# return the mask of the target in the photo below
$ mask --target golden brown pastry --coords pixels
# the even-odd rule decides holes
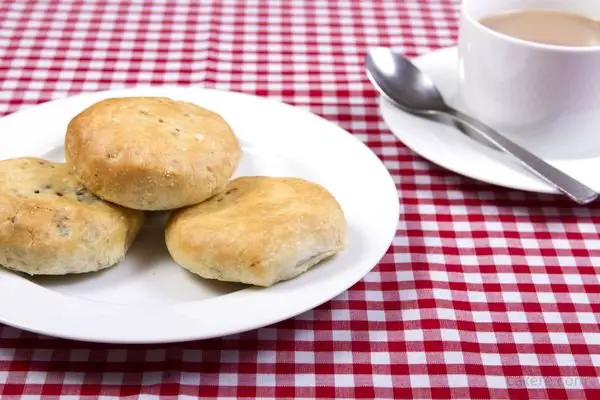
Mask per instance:
[[[0,161],[0,266],[33,275],[57,275],[97,271],[114,265],[123,258],[135,239],[144,219],[144,213],[105,202],[88,191],[76,179],[70,167],[63,163],[54,163],[38,158],[29,157]]]
[[[228,124],[219,114],[193,104],[160,97],[129,97],[103,100],[91,106],[76,116],[68,126],[65,140],[66,158],[73,166],[78,179],[90,190],[101,198],[130,208],[144,210],[166,210],[199,203],[220,191],[227,184],[242,158],[241,145]]]
[[[168,250],[177,263],[192,272],[205,278],[244,283],[261,286],[270,286],[278,282],[296,277],[321,261],[341,251],[346,245],[346,221],[342,210],[335,198],[322,186],[302,179],[266,177],[242,177],[234,180],[218,195],[200,204],[174,212],[168,222],[165,234]]]

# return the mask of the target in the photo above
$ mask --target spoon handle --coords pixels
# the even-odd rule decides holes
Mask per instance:
[[[598,197],[598,193],[582,183],[552,166],[528,151],[503,136],[495,130],[473,118],[455,109],[449,108],[443,111],[452,118],[469,126],[479,133],[487,140],[501,150],[517,159],[524,166],[536,175],[550,184],[579,204],[587,204],[593,201]]]

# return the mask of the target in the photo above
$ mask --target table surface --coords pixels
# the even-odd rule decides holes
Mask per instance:
[[[364,76],[362,62],[368,46],[393,46],[411,57],[456,43],[458,2],[449,0],[316,0],[178,1],[165,5],[160,1],[0,1],[0,113],[5,114],[68,94],[127,86],[155,84],[199,85],[257,94],[306,108],[338,124],[369,145],[392,173],[399,192],[401,212],[396,239],[379,265],[354,287],[326,304],[290,320],[247,333],[210,340],[168,345],[100,345],[45,337],[0,325],[0,397],[52,398],[62,393],[68,398],[140,398],[153,395],[211,398],[412,398],[600,398],[600,282],[594,266],[600,266],[599,206],[577,207],[555,196],[531,194],[499,188],[455,175],[421,159],[393,137],[378,115],[376,94]]]

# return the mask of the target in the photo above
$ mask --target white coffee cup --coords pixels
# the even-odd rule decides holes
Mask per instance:
[[[461,14],[459,40],[459,73],[460,97],[466,111],[539,156],[546,159],[580,159],[600,156],[600,46],[572,47],[541,44],[522,40],[498,33],[479,23],[480,18],[510,10],[548,9],[580,13],[600,20],[600,0],[463,0]]]

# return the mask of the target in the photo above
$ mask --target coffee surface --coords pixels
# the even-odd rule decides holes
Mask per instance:
[[[600,21],[578,14],[559,11],[541,10],[520,10],[500,13],[488,16],[480,20],[481,24],[497,32],[519,39],[544,44],[566,46],[600,46]]]

